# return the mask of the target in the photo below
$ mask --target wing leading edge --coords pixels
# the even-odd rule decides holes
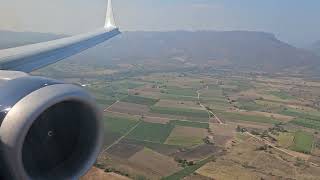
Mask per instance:
[[[1,50],[0,51],[0,70],[10,70],[17,71],[30,72],[41,68],[57,62],[66,58],[72,56],[97,45],[112,38],[120,33],[119,29],[116,27],[113,15],[112,9],[111,0],[108,0],[108,8],[106,18],[106,22],[104,27],[95,31],[61,39],[40,43],[19,47]]]

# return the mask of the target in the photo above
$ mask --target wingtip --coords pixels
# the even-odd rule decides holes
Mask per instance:
[[[115,28],[117,27],[115,21],[113,13],[112,0],[108,0],[107,7],[106,19],[104,27],[108,29],[111,28]]]

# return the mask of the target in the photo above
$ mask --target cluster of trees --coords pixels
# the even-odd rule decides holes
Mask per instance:
[[[185,168],[186,167],[195,165],[195,162],[193,161],[189,161],[184,159],[176,158],[175,161],[178,162],[181,167]]]
[[[129,177],[130,176],[129,173],[115,169],[116,168],[107,168],[106,167],[105,172],[110,173],[111,172],[124,176]]]

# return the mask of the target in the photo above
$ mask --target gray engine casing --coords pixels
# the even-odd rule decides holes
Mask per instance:
[[[103,142],[103,127],[101,124],[101,115],[92,97],[79,86],[65,83],[50,79],[13,73],[8,77],[0,77],[0,149],[1,165],[0,174],[7,179],[19,180],[40,179],[77,179],[83,175],[91,168],[100,152]]]

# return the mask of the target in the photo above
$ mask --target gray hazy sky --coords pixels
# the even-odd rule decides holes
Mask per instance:
[[[320,0],[113,0],[115,15],[118,23],[122,30],[155,30],[159,31],[178,30],[243,30],[262,31],[274,33],[279,39],[299,46],[308,44],[316,40],[320,40]],[[106,0],[0,0],[0,29],[20,31],[50,32],[57,33],[72,34],[87,31],[103,25],[104,20]]]

